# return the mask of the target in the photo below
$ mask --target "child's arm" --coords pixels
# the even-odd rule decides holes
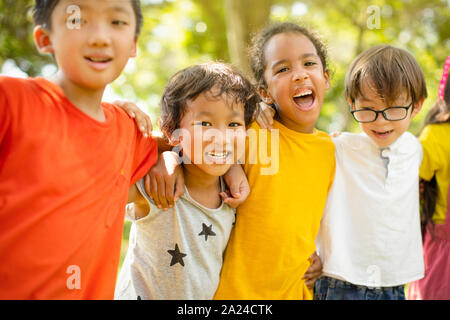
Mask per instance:
[[[238,164],[233,164],[223,177],[230,191],[225,192],[221,192],[221,196],[224,202],[228,204],[231,208],[237,208],[240,204],[244,202],[248,196],[250,192],[250,187],[246,176],[242,166]]]
[[[255,119],[262,129],[273,129],[273,119],[275,114],[275,110],[270,106],[263,102],[260,102],[260,108],[261,112],[257,113],[256,119]]]
[[[323,266],[321,261],[318,255],[317,255],[315,251],[312,256],[311,254],[310,260],[311,264],[302,279],[304,279],[306,285],[309,289],[313,289],[314,287],[315,282],[321,275]]]
[[[173,206],[174,202],[184,193],[184,178],[182,169],[180,165],[179,157],[175,152],[167,151],[159,155],[158,161],[150,170],[144,180],[146,193],[151,196],[156,205],[161,208],[166,209]],[[220,194],[224,202],[234,208],[246,200],[250,192],[248,181],[242,168],[240,165],[233,165],[223,177],[229,189],[229,194],[223,192]]]
[[[129,190],[127,203],[134,203],[134,219],[137,220],[142,218],[148,215],[150,211],[150,207],[148,203],[144,197],[142,195],[135,184],[131,186]]]
[[[184,193],[184,176],[180,160],[178,154],[172,151],[165,151],[158,155],[157,163],[150,169],[144,179],[144,184],[146,192],[153,200],[158,207],[165,210],[174,205],[174,202],[178,200]]]

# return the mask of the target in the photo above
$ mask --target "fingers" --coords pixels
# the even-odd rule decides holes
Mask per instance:
[[[229,192],[221,192],[220,195],[224,203],[228,204],[231,208],[237,208],[241,202],[239,199],[237,199],[233,198]]]
[[[172,179],[168,176],[164,176],[165,186],[165,198],[167,202],[168,207],[173,207],[174,203],[174,199],[175,183],[174,179]]]
[[[146,114],[141,111],[135,113],[135,121],[140,131],[144,136],[146,138],[147,138],[151,135],[152,127],[151,120]]]
[[[131,102],[119,101],[115,101],[114,104],[119,107],[125,110],[130,117],[134,119],[140,131],[146,139],[150,136],[153,129],[150,117],[144,112],[135,104]]]
[[[271,129],[273,128],[273,117],[274,115],[272,113],[273,109],[271,107],[262,111],[265,117],[266,122],[267,122]]]
[[[339,136],[343,133],[339,132],[332,132],[334,133],[330,133],[330,136],[334,138]]]
[[[176,202],[184,193],[184,178],[182,174],[179,174],[177,178],[175,184],[174,202]]]
[[[145,191],[150,198],[152,198],[151,192],[150,181],[150,177],[147,173],[147,175],[145,175],[144,179],[144,183]]]
[[[260,107],[261,111],[257,116],[256,120],[260,126],[264,129],[273,129],[273,123],[274,111],[272,107],[268,105],[263,102],[260,103],[261,109]]]
[[[157,206],[160,207],[159,196],[158,198],[157,189],[157,185],[156,178],[154,175],[150,175],[150,193],[151,197]]]
[[[167,210],[169,207],[166,197],[166,192],[165,181],[163,177],[164,176],[158,176],[156,177],[157,187],[157,196],[159,200],[159,205],[158,207],[164,209],[162,210]]]

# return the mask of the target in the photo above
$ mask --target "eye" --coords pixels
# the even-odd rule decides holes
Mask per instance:
[[[198,124],[201,124],[203,126],[209,127],[207,126],[211,126],[213,125],[209,122],[203,121]]]
[[[239,127],[243,126],[243,124],[238,122],[233,122],[229,124],[229,127],[236,127],[234,128]]]
[[[279,69],[274,73],[277,74],[288,71],[288,68],[286,67],[284,67]]]
[[[312,66],[318,64],[316,62],[310,61],[308,62],[307,63],[306,61],[305,66]]]
[[[67,22],[73,25],[80,25],[85,23],[86,21],[86,20],[79,18],[73,18],[68,20],[67,21]]]
[[[112,23],[114,25],[122,26],[123,25],[127,25],[129,24],[125,21],[119,20],[113,20]]]

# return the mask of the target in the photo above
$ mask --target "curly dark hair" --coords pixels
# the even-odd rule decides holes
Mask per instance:
[[[60,0],[36,0],[35,5],[33,9],[33,18],[36,25],[40,25],[50,30],[51,30],[51,16],[55,8]],[[143,16],[141,8],[140,0],[130,0],[136,19],[136,30],[135,34],[138,36],[141,30],[143,22]]]
[[[283,33],[297,33],[306,36],[313,44],[322,63],[323,69],[325,72],[327,69],[327,50],[326,46],[322,41],[317,34],[307,28],[291,22],[285,22],[281,23],[275,23],[269,25],[253,36],[249,51],[251,68],[253,73],[254,79],[258,87],[267,87],[264,77],[264,72],[266,67],[265,50],[266,45],[273,36]]]
[[[231,65],[221,62],[211,62],[192,66],[179,71],[171,77],[164,90],[161,100],[161,115],[159,120],[161,129],[166,136],[169,135],[179,128],[181,120],[185,114],[188,100],[193,100],[202,93],[207,92],[212,92],[213,88],[218,90],[214,90],[214,97],[221,97],[224,95],[228,98],[233,99],[233,103],[242,103],[244,106],[245,125],[248,126],[254,119],[255,113],[258,109],[258,105],[260,98],[251,82],[247,79]]]

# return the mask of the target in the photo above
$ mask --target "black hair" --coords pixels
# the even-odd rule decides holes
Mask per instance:
[[[51,30],[51,16],[56,6],[60,0],[36,0],[35,5],[33,9],[33,18],[36,25],[40,25],[47,29]],[[130,0],[136,19],[136,29],[135,33],[137,37],[141,30],[143,22],[143,16],[141,8],[140,0]]]
[[[324,72],[327,70],[327,50],[326,46],[322,41],[317,34],[306,28],[297,24],[289,22],[284,22],[282,23],[277,23],[271,24],[264,28],[253,37],[251,46],[249,50],[251,68],[253,73],[254,78],[258,87],[267,87],[264,77],[264,72],[266,67],[265,50],[266,45],[273,36],[284,33],[296,33],[304,35],[311,41],[314,46],[321,61]]]

